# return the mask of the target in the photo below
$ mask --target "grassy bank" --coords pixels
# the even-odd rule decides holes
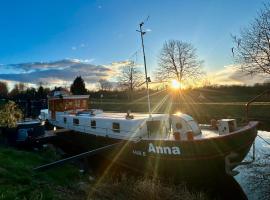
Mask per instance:
[[[0,199],[8,199],[12,200],[17,199],[37,199],[41,200],[46,199],[64,199],[68,200],[75,199],[84,199],[84,192],[79,190],[78,189],[78,182],[82,181],[83,177],[79,173],[78,169],[70,165],[69,165],[44,172],[35,173],[32,169],[39,165],[58,159],[58,157],[53,150],[48,150],[41,152],[30,152],[20,151],[9,148],[0,147]]]
[[[128,176],[123,175],[117,178],[112,178],[108,173],[108,177],[102,177],[102,181],[98,177],[89,179],[96,176],[92,174],[81,174],[76,166],[67,165],[41,172],[34,172],[32,169],[37,166],[60,158],[55,151],[51,149],[40,152],[31,152],[21,151],[10,148],[0,147],[0,200],[28,199],[33,200],[60,199],[67,200],[77,200],[84,199],[93,200],[128,199],[132,200],[141,199],[157,200],[161,199],[165,200],[170,199],[206,199],[206,196],[200,192],[191,192],[182,184],[177,185],[165,183],[147,178]]]
[[[155,180],[147,178],[140,178],[128,177],[124,175],[117,180],[109,178],[106,179],[105,182],[102,182],[97,185],[92,185],[88,196],[88,200],[112,200],[110,199],[119,200],[140,200],[144,199],[151,200],[169,200],[173,199],[186,200],[203,200],[208,198],[204,193],[200,192],[191,192],[186,188],[184,184],[175,185],[171,183],[163,183],[158,180]]]

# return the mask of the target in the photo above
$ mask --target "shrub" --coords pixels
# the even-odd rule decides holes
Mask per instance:
[[[11,128],[16,127],[17,122],[22,119],[23,115],[22,112],[13,101],[10,101],[4,105],[0,111],[0,127],[7,127]]]

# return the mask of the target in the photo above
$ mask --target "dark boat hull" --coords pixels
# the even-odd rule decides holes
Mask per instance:
[[[249,151],[257,135],[257,122],[250,122],[247,126],[240,130],[233,133],[213,138],[188,141],[156,140],[143,140],[136,142],[128,141],[124,141],[120,147],[103,153],[99,155],[109,160],[110,160],[112,164],[116,163],[145,174],[176,178],[174,177],[189,178],[203,176],[215,175],[225,173],[225,157],[231,153],[236,153],[237,155],[232,162],[241,162]],[[90,134],[75,132],[65,133],[59,134],[59,141],[68,145],[71,151],[77,150],[79,152],[93,149],[121,141],[116,139],[105,137],[100,137]]]

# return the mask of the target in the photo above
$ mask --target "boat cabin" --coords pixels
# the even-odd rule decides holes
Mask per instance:
[[[65,96],[59,95],[57,96],[51,97],[49,98],[48,107],[49,115],[52,120],[55,120],[56,118],[56,112],[65,112],[67,111],[75,113],[78,111],[83,110],[87,110],[89,105],[89,95],[73,95]]]
[[[89,109],[89,95],[71,95],[63,93],[57,93],[49,98],[48,103],[48,110],[42,110],[40,115],[41,119],[45,120],[47,119],[55,126],[89,134],[100,136],[110,137],[122,139],[134,139],[138,138],[151,139],[173,139],[177,140],[188,139],[187,133],[192,134],[192,138],[202,133],[198,124],[191,116],[180,113],[172,115],[166,114],[151,114],[135,113],[130,114],[130,110],[126,113],[114,113],[104,112],[98,109]]]

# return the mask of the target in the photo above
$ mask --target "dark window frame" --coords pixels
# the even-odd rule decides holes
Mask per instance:
[[[91,127],[92,129],[96,129],[96,120],[91,120],[90,124],[91,122]]]
[[[182,123],[181,122],[177,122],[175,125],[176,129],[182,129],[183,127]]]
[[[63,121],[65,125],[67,122],[67,118],[65,117],[63,117]]]
[[[118,122],[113,122],[112,124],[112,128],[113,132],[121,133],[120,132],[120,123]]]
[[[79,119],[77,118],[73,118],[73,125],[79,125]]]

